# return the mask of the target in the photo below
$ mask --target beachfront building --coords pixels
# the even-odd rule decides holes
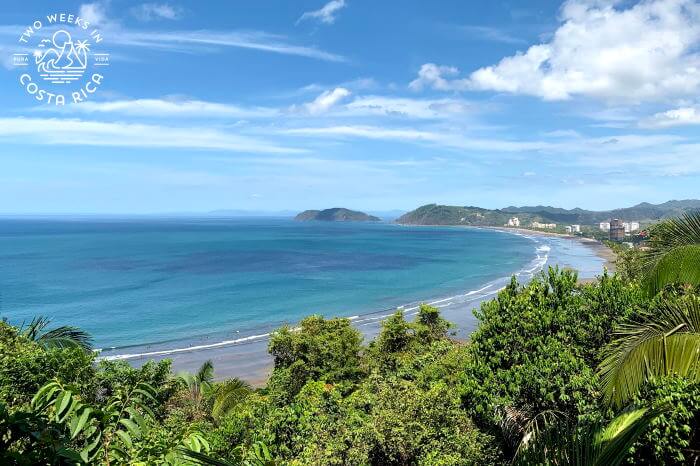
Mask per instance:
[[[576,233],[580,233],[581,231],[581,226],[578,224],[575,224],[571,225],[572,232]]]
[[[511,227],[520,227],[520,221],[518,217],[513,217],[509,219],[506,226]]]
[[[623,225],[625,229],[625,233],[629,234],[640,229],[640,225],[639,222],[623,222]]]
[[[610,222],[600,222],[599,226],[600,230],[605,231],[609,231],[610,229]]]
[[[612,219],[610,222],[609,237],[611,241],[615,241],[620,242],[624,241],[625,235],[625,229],[624,225],[622,221],[618,219]]]
[[[555,229],[557,225],[558,224],[552,223],[542,223],[535,221],[536,222],[532,222],[531,227],[537,229]]]
[[[572,226],[565,226],[565,231],[567,234],[571,234],[572,232]]]

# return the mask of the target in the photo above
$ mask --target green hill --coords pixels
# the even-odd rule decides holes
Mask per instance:
[[[515,216],[519,218],[521,225],[526,226],[534,221],[550,223],[592,225],[614,218],[619,218],[626,221],[637,221],[641,223],[651,223],[665,218],[674,217],[690,211],[700,211],[700,200],[673,200],[660,204],[643,203],[627,208],[623,208],[606,211],[592,211],[578,208],[566,209],[547,206],[527,206],[519,207],[511,206],[501,209],[487,209],[470,206],[449,206],[433,204],[425,205],[405,214],[396,220],[396,223],[416,225],[460,225],[503,226],[511,217]]]
[[[315,220],[322,221],[328,221],[343,222],[352,221],[356,222],[369,221],[380,221],[381,219],[363,212],[355,211],[344,208],[329,208],[331,209],[319,210],[307,210],[298,214],[294,219],[298,221],[311,221]]]

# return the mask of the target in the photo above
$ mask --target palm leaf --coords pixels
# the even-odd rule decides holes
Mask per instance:
[[[593,445],[592,452],[595,458],[594,466],[618,465],[628,456],[629,449],[646,430],[654,419],[668,411],[670,407],[662,407],[657,409],[643,408],[624,412],[616,417],[606,426],[593,433]]]
[[[683,284],[700,285],[700,244],[677,246],[656,260],[649,265],[644,278],[644,284],[647,292],[652,295],[656,294],[669,284]]]
[[[535,464],[539,465],[578,466],[615,466],[621,464],[628,454],[630,448],[646,430],[654,419],[669,410],[668,405],[656,409],[642,408],[624,412],[615,418],[607,425],[595,425],[585,428],[578,426],[570,427],[563,424],[553,425],[539,435],[536,440],[518,451],[518,455],[514,459],[514,464],[528,466]]]
[[[646,381],[655,377],[669,375],[678,375],[696,380],[700,379],[700,299],[693,295],[680,300],[663,304],[652,313],[647,313],[623,323],[615,333],[615,338],[604,351],[604,358],[599,368],[603,394],[607,401],[619,407],[632,399]]]
[[[648,248],[643,257],[645,275],[644,280],[648,291],[655,293],[670,283],[681,283],[700,284],[700,221],[700,212],[686,214],[681,217],[662,222],[651,228]]]
[[[80,347],[87,351],[92,350],[92,338],[88,333],[76,327],[70,326],[63,326],[44,332],[45,328],[50,325],[51,320],[44,316],[36,316],[32,320],[26,327],[23,324],[20,328],[20,334],[29,339],[35,342],[46,349],[53,348],[67,348]]]
[[[88,333],[76,327],[70,326],[62,326],[51,330],[41,335],[37,340],[38,343],[47,348],[60,348],[79,347],[88,351],[92,349],[92,338]]]
[[[233,378],[217,385],[214,391],[214,401],[212,411],[212,415],[216,420],[220,419],[230,412],[233,408],[247,397],[251,393],[252,389],[248,383],[237,378]]]
[[[212,360],[207,360],[202,364],[197,373],[196,376],[197,381],[202,385],[209,385],[213,382],[214,376],[214,368]]]

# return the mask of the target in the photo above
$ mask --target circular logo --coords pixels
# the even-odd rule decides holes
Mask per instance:
[[[40,102],[60,106],[70,103],[78,103],[89,99],[98,89],[104,79],[104,70],[110,66],[110,54],[103,51],[103,37],[100,30],[91,26],[90,22],[76,15],[63,13],[55,13],[36,20],[21,33],[18,40],[19,50],[12,57],[12,64],[20,70],[19,83],[27,93]]]

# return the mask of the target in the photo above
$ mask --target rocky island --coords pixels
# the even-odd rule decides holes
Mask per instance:
[[[344,208],[329,208],[331,209],[317,210],[307,210],[296,215],[295,220],[298,221],[311,221],[315,220],[322,221],[347,222],[372,222],[381,221],[381,219],[375,216],[370,215],[363,212],[355,211]]]

